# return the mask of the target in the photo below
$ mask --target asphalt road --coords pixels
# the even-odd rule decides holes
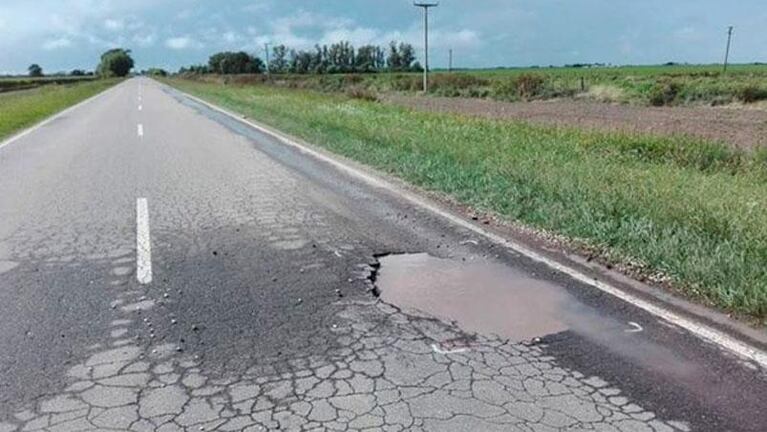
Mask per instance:
[[[497,247],[473,233],[415,205],[390,190],[369,185],[327,163],[197,103],[151,80],[133,78],[0,149],[0,431],[172,430],[249,430],[520,431],[582,430],[605,431],[767,431],[767,382],[764,371],[646,312],[512,252]],[[439,259],[432,271],[457,281],[475,263],[502,274],[469,288],[480,291],[501,279],[515,286],[545,286],[550,294],[531,303],[532,313],[488,306],[461,317],[472,297],[445,289],[423,270],[432,261],[414,254],[416,265],[396,269],[383,255],[423,252]],[[433,293],[433,303],[417,297],[424,309],[458,313],[453,323],[376,298],[374,280],[410,286],[396,301],[409,302],[409,293]],[[513,330],[524,320],[528,333],[521,337],[493,336],[492,329]],[[521,290],[503,301],[526,301],[535,294]]]

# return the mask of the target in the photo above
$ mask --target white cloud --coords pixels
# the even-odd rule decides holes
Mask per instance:
[[[172,37],[165,40],[165,47],[176,50],[181,50],[196,47],[200,44],[193,39],[187,36],[181,36],[177,37]]]
[[[142,47],[146,47],[153,46],[156,40],[156,35],[153,33],[149,33],[145,34],[137,34],[133,36],[132,41]]]
[[[430,34],[430,46],[434,46],[436,48],[454,48],[459,49],[464,48],[473,48],[482,44],[482,40],[479,34],[473,30],[465,29],[456,32],[442,29],[438,29]]]
[[[271,2],[267,1],[256,1],[244,6],[242,9],[243,11],[251,13],[262,13],[267,11],[271,9]]]
[[[103,25],[105,29],[112,31],[118,31],[122,30],[125,26],[125,24],[122,20],[109,18],[105,20],[104,21]]]
[[[60,38],[48,39],[43,43],[42,48],[46,50],[52,50],[69,47],[72,43],[71,40],[65,37],[58,37]]]
[[[179,11],[176,15],[176,19],[179,20],[186,20],[190,18],[194,15],[194,11],[190,9],[186,9]]]
[[[319,44],[332,44],[341,41],[349,41],[352,45],[359,46],[379,42],[381,37],[380,32],[374,29],[368,28],[358,27],[353,29],[343,28],[339,28],[326,31],[322,36]]]
[[[348,18],[337,16],[333,16],[311,12],[304,10],[300,10],[292,14],[278,18],[273,21],[272,28],[278,31],[287,32],[293,32],[299,30],[326,29],[325,30],[351,27],[355,25],[354,21]]]
[[[232,31],[228,31],[221,35],[221,38],[225,41],[229,43],[233,43],[240,40],[241,36],[237,33]]]
[[[678,40],[684,42],[699,42],[705,39],[703,33],[699,31],[695,28],[691,26],[686,26],[679,29],[674,32],[674,37]]]

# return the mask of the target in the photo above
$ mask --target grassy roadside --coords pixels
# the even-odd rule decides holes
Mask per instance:
[[[742,153],[721,145],[684,138],[663,138],[595,133],[420,112],[338,96],[260,86],[228,86],[190,81],[169,80],[176,87],[334,151],[400,177],[426,189],[443,192],[468,205],[584,242],[609,261],[627,263],[646,274],[659,274],[660,279],[669,278],[677,289],[701,301],[766,323],[767,313],[767,165],[763,155]]]
[[[66,108],[90,97],[118,83],[120,80],[111,79],[84,82],[68,85],[48,85],[34,89],[0,94],[0,140],[9,136],[13,133],[30,126]]]

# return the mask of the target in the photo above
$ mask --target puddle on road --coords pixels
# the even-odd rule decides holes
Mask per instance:
[[[635,328],[581,302],[559,285],[532,278],[508,266],[487,262],[468,263],[436,258],[426,254],[387,255],[379,260],[381,265],[376,280],[377,291],[385,302],[407,309],[418,310],[439,318],[456,322],[459,327],[468,332],[498,336],[519,342],[567,331],[573,332],[643,367],[654,369],[673,377],[688,380],[696,375],[697,368],[668,349],[638,335]]]
[[[387,302],[402,307],[420,310],[434,316],[455,321],[466,331],[487,334],[493,334],[520,341],[568,330],[570,326],[564,312],[574,300],[563,288],[543,281],[532,279],[506,266],[484,262],[467,264],[433,257],[426,254],[388,255],[380,259],[381,266],[376,283],[382,299]]]

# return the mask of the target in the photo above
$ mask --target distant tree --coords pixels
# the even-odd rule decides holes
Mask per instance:
[[[400,57],[398,48],[396,42],[392,41],[389,46],[389,49],[386,61],[388,69],[394,71],[400,70]]]
[[[286,73],[289,67],[289,63],[288,59],[289,53],[288,48],[284,45],[278,45],[273,47],[272,52],[272,57],[270,61],[269,67],[270,73]]]
[[[114,77],[112,76],[122,77],[127,76],[134,65],[134,61],[130,55],[131,51],[117,47],[116,49],[112,49],[102,54],[100,63],[97,68],[97,73],[102,77]]]
[[[369,73],[388,69],[392,71],[420,71],[423,67],[416,61],[415,50],[409,43],[391,42],[387,48],[374,45],[365,45],[357,49],[345,40],[328,46],[316,44],[313,49],[303,50],[290,49],[284,45],[277,45],[272,48],[269,68],[272,73],[318,74],[333,73]],[[265,68],[261,60],[244,52],[227,52],[217,52],[210,57],[207,66],[190,66],[179,69],[179,73],[213,73],[222,74],[259,73]]]
[[[29,76],[32,77],[39,77],[43,76],[43,71],[42,67],[37,64],[33,64],[28,67]]]
[[[167,71],[163,69],[159,68],[149,68],[148,70],[144,72],[145,75],[154,76],[159,76],[163,77],[168,75]]]
[[[188,67],[181,67],[178,72],[180,74],[204,74],[209,73],[209,68],[205,65],[192,65]]]
[[[411,71],[419,69],[423,70],[415,61],[415,50],[411,44],[391,42],[389,48],[389,52],[386,61],[388,69],[395,71]]]
[[[343,41],[331,45],[327,51],[327,59],[329,63],[328,73],[346,73],[354,71],[355,55],[355,51],[349,42]]]
[[[399,50],[400,70],[406,71],[408,70],[412,70],[416,59],[414,47],[410,44],[406,43],[400,43]]]
[[[379,51],[380,51],[379,47],[372,45],[366,45],[359,48],[357,51],[354,63],[354,68],[355,72],[367,73],[376,71],[379,65],[378,62]]]
[[[86,72],[82,70],[78,69],[75,69],[71,71],[69,75],[72,76],[85,76],[86,74]]]
[[[304,74],[309,73],[315,56],[313,53],[301,50],[302,51],[296,51],[291,51],[290,70],[291,73],[300,74]]]
[[[327,45],[323,45],[320,49],[320,45],[315,45],[315,53],[313,63],[312,72],[315,73],[321,73],[319,74],[327,73],[331,67],[330,50]]]
[[[252,56],[245,52],[242,51],[238,52],[220,52],[213,55],[209,58],[208,68],[211,72],[221,74],[231,74],[260,73],[263,71],[264,65],[261,59]]]

